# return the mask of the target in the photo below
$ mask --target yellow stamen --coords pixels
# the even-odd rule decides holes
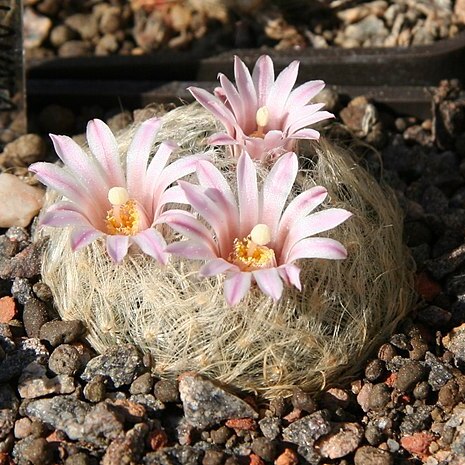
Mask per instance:
[[[129,194],[127,190],[123,187],[112,187],[108,192],[108,199],[110,203],[114,206],[118,205],[122,205],[129,201]]]
[[[267,107],[266,106],[262,106],[257,110],[256,115],[256,119],[257,129],[249,136],[262,138],[265,136],[264,129],[268,123],[269,119],[269,111]]]
[[[112,235],[135,235],[139,230],[139,226],[141,218],[140,213],[134,200],[130,199],[129,194],[125,188],[121,187],[112,187],[108,193],[108,201],[112,204],[112,208],[107,213],[105,221],[108,233]]]
[[[237,239],[234,240],[234,247],[232,253],[230,254],[229,261],[238,266],[243,271],[249,271],[276,266],[276,262],[274,250],[266,246],[270,241],[271,237],[269,226],[262,224],[257,224],[252,230],[251,234],[241,240]]]

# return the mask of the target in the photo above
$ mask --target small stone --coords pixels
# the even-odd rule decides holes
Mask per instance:
[[[71,376],[74,375],[81,365],[80,355],[77,349],[71,345],[67,344],[62,344],[55,348],[50,357],[48,364],[50,370],[56,374],[69,375]]]
[[[419,405],[415,407],[409,406],[406,410],[407,413],[404,417],[400,425],[400,430],[403,435],[409,435],[419,431],[427,429],[430,425],[431,421],[431,414],[433,407],[426,405]]]
[[[287,408],[286,399],[280,396],[277,396],[270,401],[269,409],[272,415],[273,415],[279,418],[282,418],[286,412]]]
[[[316,409],[315,403],[310,393],[308,393],[297,387],[293,388],[293,395],[291,400],[293,405],[295,409],[301,410],[309,413],[313,413]]]
[[[413,391],[413,396],[414,394],[415,399],[421,400],[425,400],[428,396],[430,393],[431,389],[427,381],[422,381],[416,385]]]
[[[360,390],[357,396],[357,402],[365,413],[369,410],[369,401],[371,393],[373,386],[371,383],[365,383]]]
[[[14,435],[16,439],[23,439],[27,437],[31,434],[32,430],[31,426],[32,424],[31,420],[26,417],[24,417],[17,420],[16,421],[14,427]],[[1,465],[1,460],[0,463]]]
[[[55,321],[48,322],[41,326],[39,333],[41,339],[45,339],[54,347],[64,343],[68,344],[77,340],[82,336],[83,336],[86,330],[82,322],[78,320],[65,321],[57,320]]]
[[[176,383],[172,381],[162,379],[155,383],[154,390],[154,394],[157,399],[164,403],[169,402],[177,402],[180,400],[178,387]]]
[[[2,209],[0,209],[0,228],[7,228],[13,226],[20,226],[25,227],[29,225],[31,221],[37,214],[40,210],[43,204],[44,192],[42,189],[28,185],[12,174],[6,173],[0,173],[0,198],[2,198]]]
[[[51,465],[54,461],[52,446],[45,438],[38,438],[32,440],[27,447],[23,448],[22,455],[23,460],[27,460],[33,464],[31,465]]]
[[[34,419],[34,421],[32,421],[31,428],[31,435],[35,438],[44,437],[49,436],[50,432],[50,428],[44,423],[38,419]]]
[[[370,421],[366,427],[365,430],[365,437],[370,445],[374,446],[378,445],[383,441],[384,437],[385,436],[383,431],[372,421]]]
[[[41,300],[45,302],[48,302],[52,300],[53,296],[50,287],[46,284],[42,282],[36,282],[32,287],[32,289],[36,296]]]
[[[23,305],[32,297],[32,288],[27,278],[15,278],[12,285],[11,292],[16,301]]]
[[[99,41],[95,49],[95,54],[101,56],[110,54],[115,52],[118,50],[119,44],[116,38],[113,34],[105,34]]]
[[[389,362],[393,357],[397,355],[397,352],[393,345],[389,344],[390,343],[386,343],[382,345],[378,351],[378,358],[383,361],[385,362]]]
[[[234,418],[257,418],[258,414],[251,406],[238,397],[226,391],[209,380],[198,375],[188,373],[181,375],[179,383],[179,391],[186,419],[192,425],[198,428],[206,428],[227,419]]]
[[[147,441],[151,448],[151,449],[155,451],[167,446],[169,442],[169,441],[168,437],[165,431],[161,429],[156,429],[149,433],[149,435]]]
[[[88,455],[83,452],[78,452],[78,453],[71,455],[67,457],[64,463],[64,465],[90,465],[91,463]]]
[[[397,378],[394,384],[395,388],[402,392],[408,392],[412,390],[418,382],[423,381],[427,374],[427,370],[420,362],[414,361],[410,361],[400,368],[397,375]]]
[[[40,329],[49,319],[47,309],[45,304],[41,301],[35,298],[31,298],[24,304],[23,317],[23,321],[26,333],[29,337],[38,338]]]
[[[394,465],[394,460],[392,455],[387,451],[383,450],[370,446],[361,446],[356,452],[354,458],[354,465]]]
[[[177,445],[170,447],[166,447],[157,451],[146,454],[144,461],[144,465],[176,464],[183,465],[198,465],[201,461],[201,451],[187,445]]]
[[[282,434],[285,441],[297,444],[300,446],[309,447],[313,446],[313,441],[327,434],[331,431],[331,425],[324,412],[325,411],[317,411],[301,419],[296,421],[284,429]]]
[[[387,385],[383,383],[373,385],[371,390],[368,401],[369,408],[373,410],[380,410],[386,407],[386,405],[390,402],[391,398],[391,391]]]
[[[455,379],[452,379],[445,384],[439,391],[438,396],[438,404],[446,408],[450,408],[456,405],[458,400],[459,391],[459,387]]]
[[[102,34],[111,34],[116,32],[120,30],[122,26],[121,9],[117,7],[110,7],[105,9],[100,19],[99,28]]]
[[[396,334],[391,337],[390,343],[395,347],[401,350],[407,351],[411,349],[410,343],[407,335],[400,333],[401,334]]]
[[[442,342],[445,348],[454,354],[456,360],[462,363],[465,363],[465,323],[453,329],[447,335],[442,338]]]
[[[278,457],[275,461],[275,465],[296,465],[299,463],[299,459],[297,455],[292,449],[286,448],[283,453],[278,456]]]
[[[420,457],[428,455],[428,449],[430,445],[434,440],[434,436],[430,433],[426,432],[419,432],[412,435],[406,436],[403,437],[400,442],[402,447],[409,452],[414,455],[420,456]]]
[[[231,430],[225,426],[222,426],[216,430],[212,430],[210,434],[211,440],[212,440],[214,444],[219,444],[217,445],[225,444],[232,435],[233,434]]]
[[[337,423],[333,424],[332,431],[328,434],[318,440],[316,444],[321,455],[326,458],[334,459],[343,457],[355,451],[362,441],[364,433],[363,427],[356,423],[351,423],[345,422],[343,423]]]
[[[340,408],[344,409],[347,408],[350,402],[350,398],[348,394],[345,390],[338,388],[330,388],[321,393],[320,401],[321,407],[329,409],[330,411],[334,411]]]
[[[41,46],[48,36],[53,22],[45,16],[36,14],[32,8],[24,8],[23,25],[24,47],[27,49],[33,49]]]
[[[365,377],[366,377],[368,381],[373,382],[379,379],[383,374],[385,370],[385,366],[382,360],[378,359],[374,359],[369,362],[368,363],[365,369]]]
[[[5,146],[2,155],[4,162],[3,164],[8,167],[20,166],[27,167],[33,163],[44,159],[47,149],[46,144],[42,137],[36,134],[29,133],[19,137]]]
[[[104,400],[106,396],[106,388],[105,377],[102,375],[96,375],[89,383],[85,385],[83,392],[85,398],[91,402],[95,403],[100,402]]]
[[[101,462],[102,465],[113,465],[134,464],[141,463],[141,460],[149,427],[145,424],[139,423],[134,426],[131,430],[127,431],[124,437],[119,437],[112,441],[106,450]]]
[[[267,439],[272,440],[276,439],[279,434],[280,434],[281,430],[281,420],[276,417],[266,417],[259,421],[259,427],[262,433]]]
[[[258,437],[254,439],[251,447],[253,452],[259,456],[259,457],[268,462],[272,462],[276,458],[277,452],[277,448],[275,443],[263,437]]]
[[[447,325],[451,319],[451,313],[444,309],[434,305],[430,305],[418,312],[418,320],[423,323],[432,327],[433,328],[441,327]]]
[[[136,378],[133,382],[130,387],[130,393],[134,395],[141,394],[147,394],[151,392],[153,388],[154,380],[150,373],[145,373],[140,376]]]
[[[97,375],[102,375],[107,377],[109,382],[109,387],[117,389],[125,385],[129,385],[134,381],[136,377],[140,375],[144,368],[141,354],[135,346],[126,343],[126,345],[116,346],[106,350],[103,354],[96,357],[89,361],[81,377],[84,381],[90,381]]]
[[[82,39],[87,40],[85,39],[91,40],[98,35],[98,24],[97,20],[93,15],[77,13],[73,15],[69,16],[65,19],[65,24],[80,35]]]
[[[88,56],[92,54],[92,49],[89,43],[83,41],[77,40],[71,40],[64,43],[58,50],[58,55],[61,57],[71,57]]]
[[[72,377],[64,375],[60,375],[50,378],[47,375],[46,369],[43,365],[33,362],[23,370],[23,371],[18,381],[18,391],[21,397],[29,399],[40,397],[51,394],[68,394],[74,392],[75,388],[74,381]]]
[[[0,298],[0,323],[8,323],[16,317],[17,313],[16,304],[13,298],[9,296],[4,297]]]
[[[453,378],[451,371],[452,367],[448,366],[436,358],[431,352],[427,352],[425,357],[425,361],[426,365],[430,368],[430,372],[428,376],[428,382],[434,391],[438,391],[443,386],[451,379]]]
[[[44,238],[27,246],[27,247],[12,258],[8,260],[0,260],[0,275],[3,279],[24,278],[32,278],[40,274],[42,255],[43,248],[48,239]]]
[[[14,391],[8,384],[3,384],[5,385],[0,385],[0,440],[4,439],[9,435],[13,428],[15,424],[15,420],[18,412],[19,406],[19,401]]]
[[[222,465],[224,462],[224,456],[225,456],[224,452],[220,450],[209,449],[205,451],[205,454],[202,460],[202,465]]]
[[[53,28],[50,34],[50,41],[55,48],[59,48],[60,47],[67,42],[72,40],[77,37],[77,33],[67,26],[63,24],[59,24]]]

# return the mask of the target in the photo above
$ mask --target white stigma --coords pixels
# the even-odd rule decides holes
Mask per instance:
[[[271,231],[269,227],[265,224],[258,224],[251,230],[250,237],[253,242],[258,245],[261,246],[267,245],[271,240]]]
[[[115,206],[119,206],[125,204],[129,199],[130,198],[127,190],[123,187],[112,187],[108,192],[108,199],[111,204]]]
[[[269,111],[267,107],[266,106],[262,106],[257,110],[256,117],[256,121],[257,125],[259,128],[263,128],[268,124],[269,116]]]

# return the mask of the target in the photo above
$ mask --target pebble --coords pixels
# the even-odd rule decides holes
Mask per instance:
[[[32,287],[32,289],[35,295],[41,300],[45,302],[48,302],[52,300],[53,296],[50,288],[46,283],[40,282],[36,282]]]
[[[32,163],[43,160],[46,154],[47,148],[46,144],[43,138],[36,134],[30,133],[21,136],[9,143],[4,147],[3,152],[0,156],[0,163],[7,167],[22,166],[28,167]]]
[[[394,465],[394,459],[391,453],[387,451],[374,447],[370,446],[361,446],[356,452],[354,458],[354,465]]]
[[[17,316],[17,312],[16,304],[13,298],[9,296],[5,296],[0,298],[0,323],[8,323]]]
[[[28,461],[34,465],[49,465],[53,464],[54,460],[52,446],[45,438],[38,438],[36,439],[32,439],[22,451],[22,459]]]
[[[8,384],[0,385],[0,440],[5,439],[13,429],[15,424],[15,420],[18,412],[19,406],[19,400],[16,395],[12,388]]]
[[[224,462],[225,455],[223,451],[219,450],[210,449],[206,450],[204,456],[202,460],[202,465],[222,465]]]
[[[453,376],[451,372],[452,367],[448,366],[434,356],[431,352],[427,352],[425,358],[425,363],[430,369],[428,377],[428,382],[431,387],[433,391],[437,391],[449,381]]]
[[[463,324],[451,330],[447,335],[442,338],[442,342],[445,348],[454,354],[456,360],[462,363],[465,363],[465,322]]]
[[[293,450],[289,448],[285,448],[284,452],[278,456],[278,457],[275,461],[275,465],[296,465],[299,463],[299,459],[297,455]]]
[[[11,292],[16,301],[23,305],[32,297],[32,288],[30,284],[28,279],[24,278],[15,278],[11,288]]]
[[[179,391],[178,387],[174,381],[161,379],[155,383],[154,388],[154,394],[157,399],[164,403],[169,402],[177,402],[180,400]]]
[[[374,359],[367,363],[366,367],[365,368],[365,377],[366,377],[368,381],[373,382],[377,380],[384,374],[385,370],[385,366],[382,360],[378,359]]]
[[[221,426],[221,427],[217,429],[210,432],[210,437],[214,444],[225,444],[232,435],[232,430],[225,426]]]
[[[24,45],[26,49],[32,49],[41,46],[48,36],[53,22],[47,17],[36,13],[31,9],[25,7],[23,19],[23,27]]]
[[[374,384],[369,395],[368,403],[369,409],[376,410],[380,410],[386,407],[386,405],[390,402],[391,398],[391,390],[387,385],[383,383]]]
[[[170,447],[166,447],[157,451],[149,453],[145,456],[144,465],[176,464],[183,465],[196,465],[201,463],[201,453],[199,450],[187,445],[180,446],[180,445]]]
[[[31,221],[41,209],[43,202],[44,192],[42,189],[28,185],[14,175],[7,173],[0,173],[0,198],[2,198],[2,207],[0,210],[0,228],[7,228],[13,226],[20,226],[25,227],[29,225]]]
[[[54,347],[64,343],[68,344],[77,341],[86,331],[82,322],[78,320],[63,321],[59,320],[48,322],[42,325],[39,332],[40,338],[46,340]]]
[[[277,448],[275,442],[274,442],[263,437],[257,437],[252,443],[251,447],[253,452],[257,455],[264,460],[268,462],[273,462],[277,455]]]
[[[402,447],[412,454],[419,456],[427,456],[428,452],[429,445],[434,441],[434,437],[431,433],[423,432],[419,432],[412,435],[409,435],[402,437],[400,442]]]
[[[88,455],[82,452],[78,452],[78,453],[71,455],[67,457],[64,463],[66,465],[91,465],[90,459],[89,459]]]
[[[26,417],[23,417],[17,420],[16,421],[14,427],[14,434],[15,438],[19,439],[23,439],[27,437],[32,433],[32,429],[31,427],[32,423],[30,419]]]
[[[264,437],[270,440],[273,440],[277,438],[281,431],[281,420],[276,417],[265,417],[259,421],[259,427]]]
[[[403,366],[399,370],[397,374],[397,378],[394,384],[395,388],[402,392],[408,392],[412,390],[418,382],[423,381],[427,374],[427,370],[420,362],[414,361],[409,361]]]
[[[103,354],[96,357],[89,361],[81,377],[84,381],[91,381],[97,375],[102,375],[108,378],[108,387],[117,389],[125,385],[129,385],[140,375],[144,368],[142,356],[138,349],[134,346],[129,344],[116,346],[106,350]]]
[[[314,441],[327,434],[331,431],[331,424],[325,411],[317,411],[301,419],[296,421],[287,427],[283,429],[282,435],[284,440],[305,447],[312,447],[314,442]]]
[[[50,41],[52,45],[56,48],[58,48],[67,42],[72,40],[77,37],[77,33],[67,26],[63,24],[59,24],[52,29],[50,35]]]
[[[154,379],[150,373],[144,373],[135,379],[132,383],[130,387],[130,393],[134,395],[141,394],[148,394],[152,391],[154,383]]]
[[[107,392],[105,379],[106,379],[104,375],[95,375],[84,387],[83,393],[85,398],[91,402],[95,403],[100,402],[104,400]]]
[[[45,238],[37,241],[29,245],[10,259],[2,259],[0,256],[0,276],[2,279],[25,278],[32,278],[40,274],[42,255],[42,251],[47,239]]]
[[[49,321],[49,318],[46,305],[41,301],[35,298],[31,298],[24,304],[23,315],[23,323],[28,337],[36,338],[39,337],[39,333],[40,329],[45,323]]]
[[[91,55],[92,51],[91,45],[89,43],[79,40],[71,40],[64,43],[58,50],[58,56],[66,58],[67,57],[74,57],[87,56]]]
[[[77,13],[67,17],[65,20],[65,24],[71,29],[75,31],[79,34],[82,39],[87,40],[91,40],[98,35],[98,24],[97,20],[94,15]]]
[[[74,346],[67,344],[61,344],[55,348],[51,354],[48,362],[48,366],[51,371],[57,374],[66,375],[72,376],[78,371],[81,365],[81,360],[80,355],[78,351]]]
[[[294,408],[309,413],[313,413],[316,409],[316,405],[313,399],[311,394],[306,392],[296,386],[293,390],[293,394],[291,400],[292,404]]]
[[[343,457],[355,451],[362,441],[364,433],[363,427],[356,423],[347,422],[343,423],[333,423],[331,432],[318,440],[317,445],[320,453],[324,458],[335,459]]]
[[[124,435],[124,437],[117,438],[111,442],[106,450],[101,462],[102,465],[110,465],[135,464],[140,463],[145,445],[145,442],[149,429],[148,425],[140,423],[137,424]]]
[[[246,419],[258,418],[257,412],[248,404],[238,397],[226,391],[209,380],[199,375],[186,373],[180,376],[179,387],[179,391],[184,411],[185,417],[190,424],[198,428],[205,428],[231,418]]]

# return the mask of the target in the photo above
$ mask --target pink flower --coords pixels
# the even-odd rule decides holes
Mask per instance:
[[[252,158],[263,161],[270,157],[275,157],[294,149],[296,139],[319,139],[319,132],[306,127],[321,121],[335,116],[327,111],[319,111],[325,104],[309,104],[310,100],[324,88],[324,82],[320,80],[310,81],[292,90],[297,78],[299,62],[294,61],[278,75],[275,81],[273,63],[269,56],[263,55],[257,61],[251,75],[245,64],[236,56],[234,66],[236,88],[224,74],[218,74],[221,86],[215,90],[216,96],[200,88],[190,87],[189,90],[199,103],[216,117],[225,127],[226,133],[217,133],[210,137],[209,143],[219,145],[234,145],[236,157],[240,155],[243,147]]]
[[[245,151],[238,160],[237,171],[237,201],[230,187],[220,171],[207,161],[200,161],[197,167],[198,185],[182,181],[178,182],[188,201],[210,226],[209,228],[191,213],[179,210],[173,210],[163,213],[157,222],[166,223],[188,239],[168,245],[167,251],[191,259],[200,259],[208,261],[200,268],[200,275],[207,277],[225,273],[224,294],[229,305],[235,305],[246,295],[253,279],[264,293],[276,300],[280,298],[283,290],[283,284],[292,285],[301,290],[299,275],[301,269],[293,262],[307,258],[344,259],[348,253],[339,241],[322,237],[309,237],[336,227],[350,217],[351,213],[343,209],[333,208],[311,213],[327,197],[327,190],[320,186],[314,187],[298,195],[284,208],[297,174],[298,166],[296,153],[287,153],[277,160],[264,181],[262,189],[258,189],[256,167]]]
[[[117,264],[123,260],[131,244],[137,244],[142,251],[165,265],[168,255],[165,251],[166,243],[162,235],[152,226],[168,202],[185,202],[184,194],[179,187],[169,187],[173,182],[194,171],[199,158],[195,156],[186,157],[166,166],[168,159],[177,145],[172,142],[163,142],[149,163],[151,148],[161,124],[159,119],[151,118],[140,125],[128,150],[125,170],[120,161],[117,142],[108,125],[97,119],[90,121],[87,126],[87,139],[91,154],[87,155],[80,146],[67,136],[51,135],[56,152],[63,163],[64,167],[49,163],[41,162],[31,165],[30,170],[35,173],[41,182],[59,193],[66,199],[51,206],[41,220],[41,224],[56,227],[71,227],[71,246],[73,250],[79,250],[100,237],[105,237],[108,254]]]

